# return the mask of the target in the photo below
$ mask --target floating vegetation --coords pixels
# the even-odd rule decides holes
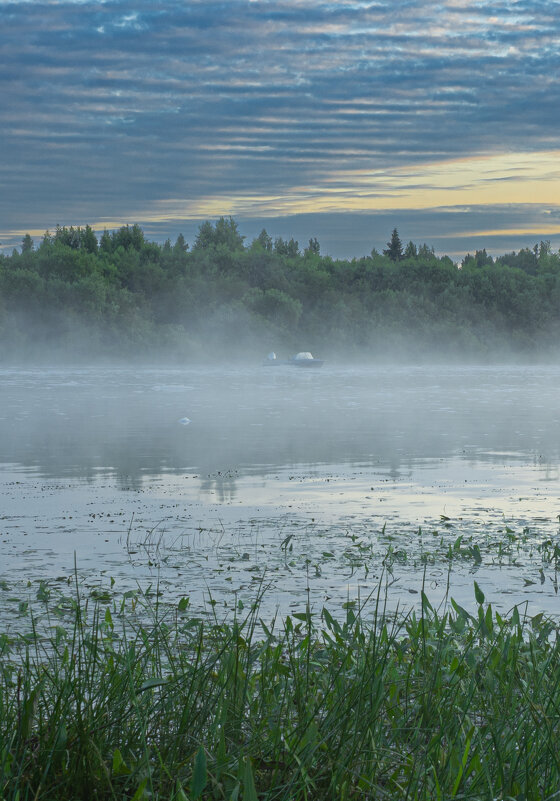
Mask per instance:
[[[560,643],[557,623],[541,614],[529,618],[518,606],[502,615],[486,602],[483,590],[474,582],[475,608],[473,615],[453,600],[437,610],[422,589],[419,609],[406,613],[388,614],[381,590],[365,604],[349,600],[337,614],[325,608],[314,612],[308,604],[281,619],[264,621],[259,600],[247,609],[241,602],[227,619],[220,619],[213,604],[205,616],[194,615],[187,595],[172,606],[161,604],[157,589],[118,596],[114,587],[83,597],[80,586],[56,591],[40,582],[33,604],[22,598],[20,614],[28,623],[26,635],[0,634],[0,797],[3,801],[87,799],[230,800],[311,801],[329,799],[555,799],[560,785],[560,761],[557,744],[560,733]]]

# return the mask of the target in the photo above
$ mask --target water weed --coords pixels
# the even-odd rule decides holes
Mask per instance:
[[[289,801],[321,799],[552,799],[560,783],[560,651],[556,623],[542,615],[527,619],[517,607],[507,616],[493,610],[476,584],[477,613],[472,615],[452,600],[445,611],[434,609],[424,593],[419,611],[393,615],[385,612],[382,592],[364,607],[352,601],[336,616],[327,609],[314,613],[309,606],[281,620],[262,621],[258,603],[228,619],[192,617],[186,596],[173,611],[158,605],[158,593],[111,604],[76,597],[73,607],[55,613],[48,638],[32,626],[28,638],[1,637],[0,705],[0,798],[4,801],[86,799],[228,799]],[[52,598],[42,593],[47,610]]]

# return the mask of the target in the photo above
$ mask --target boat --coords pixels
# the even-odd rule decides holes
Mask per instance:
[[[320,367],[324,364],[323,360],[314,358],[310,352],[300,352],[293,356],[289,361],[290,365],[302,368],[307,368]]]
[[[310,352],[299,352],[287,360],[282,360],[277,358],[276,353],[272,352],[267,355],[267,356],[263,363],[263,366],[292,366],[300,368],[316,368],[320,367],[324,364],[323,360],[314,358]]]

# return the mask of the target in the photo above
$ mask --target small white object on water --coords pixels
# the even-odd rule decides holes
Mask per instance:
[[[183,425],[187,425],[191,423],[191,421],[188,417],[184,417],[179,420],[179,423]]]

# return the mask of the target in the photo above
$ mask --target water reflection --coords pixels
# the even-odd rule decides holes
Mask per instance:
[[[161,582],[169,594],[189,592],[193,599],[209,591],[229,604],[231,593],[248,598],[257,580],[274,584],[273,603],[299,604],[312,583],[317,603],[368,590],[386,568],[385,553],[392,548],[392,592],[402,599],[419,592],[427,564],[429,585],[435,593],[446,590],[446,554],[461,538],[453,580],[455,598],[468,606],[474,574],[492,602],[510,604],[530,592],[539,607],[556,605],[556,563],[547,564],[545,584],[541,584],[544,542],[560,542],[557,522],[560,439],[560,368],[449,368],[341,369],[327,366],[316,372],[256,369],[237,370],[91,369],[0,371],[0,478],[3,494],[0,558],[11,578],[49,577],[72,572],[76,552],[82,575],[97,583],[107,574],[129,584]],[[281,548],[288,536],[293,551]]]
[[[207,475],[200,480],[200,490],[202,493],[213,494],[220,503],[230,503],[235,499],[236,493],[236,480],[239,475],[239,471],[235,470],[230,470],[226,471],[217,471],[216,473]]]
[[[94,482],[101,476],[114,475],[119,486],[141,488],[145,477],[168,473],[197,472],[208,477],[203,486],[232,498],[238,476],[273,474],[280,466],[362,462],[386,467],[391,478],[398,479],[419,459],[459,456],[469,461],[515,461],[529,458],[549,465],[551,480],[555,474],[560,448],[560,418],[557,402],[560,372],[552,368],[462,368],[336,369],[326,367],[312,374],[287,370],[71,370],[1,371],[0,462],[25,467],[46,478],[74,477]],[[187,416],[191,422],[187,427],[179,422]]]

